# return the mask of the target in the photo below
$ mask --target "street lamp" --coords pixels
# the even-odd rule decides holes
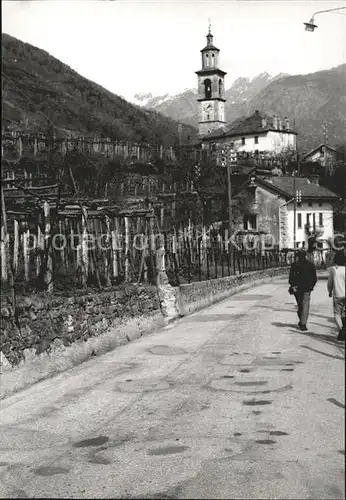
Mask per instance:
[[[324,13],[333,12],[346,9],[346,7],[338,7],[340,8],[336,8],[319,11],[315,12],[309,22],[303,23],[305,26],[305,30],[311,32],[313,32],[318,26],[314,24],[315,22],[314,18],[317,14]]]
[[[308,23],[304,23],[305,26],[305,30],[308,31],[313,32],[318,26],[314,24],[314,18],[312,17],[310,21]]]

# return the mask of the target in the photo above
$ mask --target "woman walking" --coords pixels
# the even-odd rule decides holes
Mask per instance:
[[[337,339],[339,341],[345,341],[345,268],[345,255],[341,252],[335,253],[334,261],[334,265],[330,268],[327,287],[329,293],[329,297],[333,297],[334,318],[339,331]]]

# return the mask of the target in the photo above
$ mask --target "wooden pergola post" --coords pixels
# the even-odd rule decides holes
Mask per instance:
[[[117,252],[118,242],[117,227],[115,223],[116,219],[113,219],[113,230],[112,228],[111,235],[111,247],[112,263],[113,277],[117,278],[119,274],[118,267],[118,256]],[[117,228],[115,230],[114,227],[115,227]]]
[[[8,278],[8,272],[7,274],[8,266],[8,262],[7,241],[7,233],[6,229],[4,225],[2,225],[1,228],[1,279],[3,282],[7,282]]]
[[[29,282],[30,259],[29,246],[28,248],[30,233],[27,221],[24,222],[23,241],[23,247],[24,267],[24,278],[25,282]]]
[[[13,255],[13,272],[16,273],[18,269],[19,251],[19,225],[17,220],[15,218],[14,223],[14,236]]]
[[[47,292],[51,293],[53,290],[53,273],[52,258],[51,237],[50,208],[49,202],[44,202],[44,237],[45,259],[44,281],[47,287]]]
[[[127,216],[124,218],[125,230],[125,282],[129,282],[129,266],[130,268],[129,262],[129,258],[130,240],[129,223],[129,219]]]
[[[82,206],[81,208],[82,212],[81,224],[82,228],[81,256],[82,276],[82,283],[84,287],[87,283],[89,266],[88,255],[88,242],[87,219],[87,212],[86,208]]]
[[[105,219],[107,230],[107,247],[105,251],[105,275],[106,285],[108,286],[112,285],[111,284],[109,269],[109,258],[111,241],[110,220],[110,219],[106,214]]]

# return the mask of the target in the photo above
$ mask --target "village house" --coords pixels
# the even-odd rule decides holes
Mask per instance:
[[[250,116],[236,121],[229,125],[215,130],[202,138],[202,145],[206,146],[215,143],[222,146],[228,146],[234,148],[236,152],[244,153],[262,153],[266,152],[278,154],[289,152],[295,152],[297,147],[297,134],[292,128],[287,117],[283,119],[277,116],[271,116],[263,112],[257,110]]]
[[[294,178],[290,176],[275,176],[252,176],[235,196],[242,201],[241,214],[236,222],[236,227],[238,231],[271,235],[266,238],[268,242],[277,245],[280,249],[289,248],[294,249],[294,192],[297,192],[296,213],[296,242],[295,247],[308,249],[309,238],[316,237],[319,243],[319,249],[328,248],[328,242],[334,235],[333,222],[333,205],[338,199],[337,195],[326,188],[319,185],[317,179],[311,180],[307,178]]]
[[[326,144],[321,144],[303,156],[302,161],[305,163],[317,163],[322,166],[324,170],[326,175],[331,175],[334,171],[337,163],[341,156],[335,148]]]

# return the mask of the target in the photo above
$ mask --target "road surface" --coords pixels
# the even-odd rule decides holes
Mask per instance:
[[[326,292],[326,281],[320,279],[313,294],[308,333],[298,331],[295,302],[287,292],[287,278],[276,278],[274,282],[247,290],[209,308],[181,320],[157,332],[13,395],[1,402],[0,457],[1,498],[117,498],[338,499],[344,498],[344,346],[335,342],[336,333],[332,317],[332,304]]]

